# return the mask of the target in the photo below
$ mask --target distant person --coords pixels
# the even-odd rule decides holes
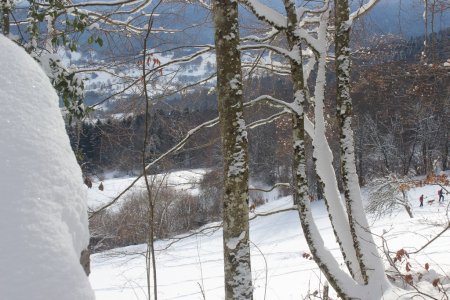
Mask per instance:
[[[439,202],[444,201],[443,189],[441,188],[442,189],[438,190]]]
[[[420,207],[424,207],[423,206],[424,195],[422,194],[419,199],[420,203]]]

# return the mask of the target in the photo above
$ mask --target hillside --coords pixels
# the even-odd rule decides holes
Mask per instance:
[[[250,238],[252,242],[252,266],[254,283],[255,299],[303,299],[317,291],[322,292],[324,279],[315,263],[304,256],[309,250],[302,234],[297,212],[289,211],[253,219],[250,225]],[[441,205],[435,201],[430,205],[426,203],[422,209],[418,207],[418,196],[423,193],[427,200],[436,198],[436,186],[427,186],[411,190],[409,196],[415,217],[410,220],[404,211],[397,211],[391,216],[386,216],[378,220],[371,220],[372,229],[381,254],[383,250],[381,235],[385,238],[391,257],[401,248],[411,253],[407,261],[411,263],[411,272],[405,272],[405,261],[396,265],[405,274],[413,274],[416,282],[418,271],[424,275],[419,285],[426,293],[436,294],[437,290],[429,281],[439,278],[447,292],[450,287],[450,258],[447,253],[450,246],[450,232],[445,233],[417,254],[412,254],[442,230],[448,222],[449,194]],[[180,235],[173,239],[156,241],[159,295],[161,299],[203,299],[202,290],[207,300],[223,299],[222,233],[218,223],[212,223],[204,226],[196,235]],[[92,270],[90,280],[98,300],[133,299],[146,299],[145,245],[137,245],[112,250],[92,255]],[[324,234],[325,245],[338,257],[340,256],[331,228],[323,201],[316,201],[312,203],[314,217],[320,229]],[[256,213],[271,212],[292,207],[291,197],[282,197],[257,208]],[[399,299],[394,290],[383,299]],[[426,262],[430,267],[429,271],[424,269]],[[104,181],[105,185],[110,185],[109,181]],[[384,258],[386,269],[388,264]]]

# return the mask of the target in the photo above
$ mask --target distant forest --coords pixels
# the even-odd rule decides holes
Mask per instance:
[[[425,174],[449,168],[450,67],[444,65],[450,54],[450,29],[429,35],[427,52],[422,54],[424,37],[411,38],[407,40],[391,35],[374,37],[368,46],[356,46],[353,53],[352,92],[354,108],[357,165],[361,184],[371,177],[392,173],[403,175]],[[86,174],[97,175],[112,169],[132,174],[140,171],[144,129],[144,114],[137,112],[125,112],[121,114],[112,115],[71,124],[68,130],[74,150]],[[155,104],[150,114],[149,141],[146,152],[149,162],[172,147],[185,136],[190,129],[217,116],[216,97],[206,89],[199,88],[170,101],[170,105]],[[269,184],[281,180],[289,180],[291,157],[290,120],[288,115],[268,125],[249,130],[250,148],[250,171],[253,178]],[[203,131],[191,139],[185,148],[149,172],[155,173],[170,170],[190,168],[218,168],[221,164],[218,126]],[[270,94],[283,99],[292,99],[290,80],[280,76],[259,74],[246,80],[244,93],[247,100],[259,94]],[[334,90],[334,79],[332,75],[327,78],[327,105],[329,115],[335,115]],[[273,109],[256,106],[245,115],[249,121],[273,113]],[[312,154],[308,163],[310,182],[315,182],[316,175],[313,169]],[[332,145],[335,161],[335,168],[339,167],[338,145]],[[335,123],[328,125],[328,135],[337,134]],[[311,190],[316,191],[317,184],[312,183]],[[333,69],[334,65],[330,63],[329,68]]]

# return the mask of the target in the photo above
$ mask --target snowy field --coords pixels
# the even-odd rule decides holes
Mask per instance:
[[[105,181],[94,181],[92,189],[88,189],[88,208],[93,209],[98,208],[114,199],[117,195],[131,184],[137,177],[111,178],[115,175],[112,173],[105,176]],[[148,177],[150,182],[154,179],[158,182],[163,182],[163,185],[182,191],[188,192],[194,195],[198,193],[197,185],[207,170],[201,169],[191,169],[193,170],[179,171],[164,174],[160,174]],[[145,182],[141,177],[127,193],[131,194],[135,192],[145,191]],[[98,187],[103,182],[103,190],[99,190]],[[126,194],[121,198],[126,198]]]
[[[301,230],[297,212],[289,211],[264,217],[259,217],[251,221],[252,263],[255,299],[281,300],[302,299],[308,294],[321,289],[324,279],[313,261],[302,256],[309,251]],[[197,235],[182,239],[168,247],[174,241],[160,241],[156,242],[157,255],[158,293],[160,299],[203,299],[202,289],[207,300],[224,299],[223,283],[222,240],[221,229],[213,229]],[[402,248],[411,253],[423,246],[433,237],[443,229],[443,224],[448,224],[448,213],[449,195],[443,204],[435,202],[420,208],[418,198],[423,193],[427,199],[437,199],[437,186],[427,186],[411,190],[409,195],[412,200],[414,219],[410,219],[404,211],[399,210],[396,214],[377,220],[370,220],[377,244],[381,247],[383,234],[390,251],[396,252]],[[92,255],[90,282],[98,300],[119,300],[147,299],[146,292],[145,245],[136,245]],[[448,286],[450,273],[450,232],[448,231],[417,254],[410,254],[411,273],[421,272],[432,280],[437,277]],[[323,233],[325,243],[337,257],[341,256],[334,238],[323,201],[312,202],[313,213],[319,228]],[[257,208],[256,212],[267,212],[292,207],[292,197],[284,197],[270,202]],[[111,196],[134,179],[113,179],[104,181],[105,187],[111,187]],[[172,173],[172,184],[182,180],[188,171]],[[425,291],[430,292],[437,289],[427,282],[421,286]],[[90,203],[95,203],[94,199],[99,192],[91,190]],[[398,264],[401,271],[405,271],[405,262]],[[430,266],[428,271],[424,269],[427,262]],[[210,227],[219,224],[210,224],[205,227]],[[394,294],[388,299],[396,299]],[[202,172],[193,171],[195,175]]]

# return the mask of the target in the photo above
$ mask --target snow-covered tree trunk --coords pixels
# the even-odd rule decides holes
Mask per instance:
[[[302,228],[304,235],[314,259],[331,284],[339,289],[336,283],[336,279],[329,270],[329,267],[322,259],[319,248],[323,247],[323,243],[320,242],[315,235],[316,228],[311,213],[308,192],[308,186],[306,174],[305,132],[304,117],[306,95],[301,52],[301,39],[294,33],[298,23],[296,10],[294,2],[290,0],[283,0],[286,11],[288,23],[287,22],[286,36],[288,43],[289,49],[292,53],[296,53],[297,57],[289,59],[293,84],[294,102],[295,112],[292,116],[293,146],[294,150],[293,159],[293,192],[294,204],[297,205]]]
[[[238,300],[252,299],[252,287],[250,257],[248,216],[248,162],[246,126],[243,117],[242,79],[240,53],[238,49],[239,41],[238,6],[236,1],[230,0],[214,0],[213,4],[215,31],[216,59],[217,63],[217,88],[219,115],[221,129],[224,165],[223,223],[224,260],[225,276],[225,300]]]
[[[359,189],[359,182],[354,182],[355,177],[357,177],[355,161],[353,132],[351,128],[352,104],[350,93],[350,50],[349,46],[350,40],[350,34],[349,9],[348,0],[335,0],[336,24],[336,34],[335,38],[337,89],[337,93],[338,117],[340,133],[341,167],[346,204],[353,242],[360,266],[361,274],[366,284],[368,281],[367,268],[362,258],[363,255],[354,218],[355,211],[354,211],[358,197]]]
[[[324,249],[324,245],[312,216],[308,191],[308,186],[306,174],[305,133],[304,118],[305,120],[305,102],[306,98],[305,87],[305,81],[303,69],[303,61],[301,53],[301,39],[296,33],[296,28],[298,23],[295,3],[290,0],[283,0],[288,20],[287,24],[286,33],[287,40],[291,53],[296,53],[296,57],[289,60],[291,71],[291,77],[293,82],[294,102],[295,113],[293,115],[293,143],[294,149],[293,164],[294,176],[293,191],[294,203],[297,205],[303,232],[315,261],[327,279],[339,295],[343,298],[348,297],[348,292],[341,285],[339,278],[339,272],[336,273],[334,269],[329,263],[329,253]],[[339,235],[336,236],[339,242]],[[344,257],[346,253],[343,251]],[[335,219],[331,218],[332,222]]]
[[[294,182],[294,203],[298,205],[301,202],[308,201],[308,187],[306,173],[305,137],[304,114],[305,98],[306,100],[301,51],[301,41],[299,37],[295,35],[295,31],[297,24],[297,16],[294,2],[290,0],[283,0],[287,15],[288,22],[286,32],[289,49],[292,53],[296,53],[296,57],[289,60],[291,71],[291,77],[293,82],[294,104],[297,112],[292,115],[293,127],[293,140],[294,154],[293,158]]]
[[[294,204],[297,205],[303,232],[311,252],[316,262],[329,281],[334,285],[336,280],[329,270],[327,264],[322,261],[322,257],[317,249],[324,246],[315,237],[315,225],[311,213],[308,192],[308,186],[306,174],[305,132],[304,120],[305,102],[306,98],[301,51],[301,41],[299,37],[294,34],[298,23],[296,10],[294,2],[290,0],[283,0],[287,15],[287,23],[286,36],[288,43],[289,49],[292,53],[296,53],[297,57],[290,59],[291,77],[293,82],[294,104],[296,110],[292,117],[293,151],[294,149],[293,160],[293,192]]]
[[[345,200],[353,243],[360,267],[362,277],[367,285],[371,279],[378,280],[380,287],[385,287],[386,280],[384,274],[384,269],[372,236],[369,227],[364,211],[362,203],[361,194],[356,168],[353,131],[351,127],[352,117],[352,100],[350,94],[350,37],[351,21],[349,15],[349,9],[348,0],[335,0],[336,26],[335,44],[336,60],[337,94],[337,113],[339,125],[340,135],[341,167]],[[374,274],[373,278],[369,277]]]
[[[334,233],[341,250],[342,255],[353,278],[362,284],[361,272],[353,245],[346,213],[342,204],[336,176],[333,166],[333,155],[326,136],[326,125],[324,113],[325,108],[324,103],[325,95],[326,73],[326,60],[328,47],[327,38],[327,32],[329,13],[329,9],[321,15],[321,23],[318,29],[318,38],[321,42],[320,47],[317,51],[317,73],[314,94],[314,111],[315,121],[313,143],[313,155],[315,162],[317,173],[323,186],[325,202]]]
[[[316,85],[317,108],[315,112],[317,122],[313,141],[317,172],[324,187],[327,208],[334,232],[344,258],[351,274],[357,278],[360,273],[356,256],[349,231],[349,227],[344,209],[340,202],[340,195],[335,176],[329,176],[335,173],[332,164],[332,154],[325,135],[325,125],[323,113],[324,109],[323,105],[325,78],[326,56],[327,49],[326,36],[327,22],[329,13],[327,8],[323,13],[319,29],[318,38],[322,49],[314,49],[320,54],[318,66],[318,74]],[[289,0],[284,0],[288,23],[286,33],[290,53],[298,53],[297,59],[290,59],[291,75],[293,82],[294,106],[297,110],[293,117],[294,171],[294,202],[298,207],[304,233],[316,261],[330,282],[337,281],[333,274],[329,272],[326,266],[321,263],[322,258],[317,252],[316,247],[324,247],[315,243],[315,239],[310,236],[310,220],[304,213],[307,206],[305,202],[309,201],[305,167],[306,160],[305,153],[304,103],[306,99],[305,88],[305,81],[303,69],[303,60],[301,54],[301,39],[296,33],[298,21],[295,4]],[[336,284],[331,284],[337,289]]]

